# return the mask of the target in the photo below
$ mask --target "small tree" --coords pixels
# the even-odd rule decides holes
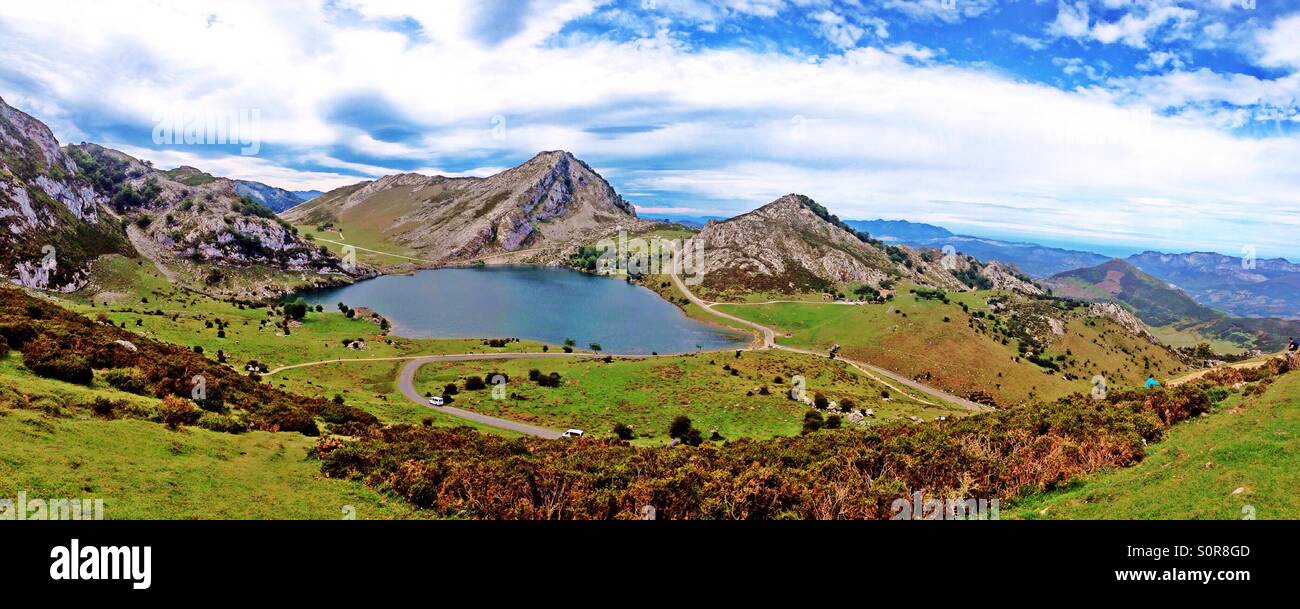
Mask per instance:
[[[634,437],[634,430],[628,425],[620,422],[613,425],[613,432],[620,440],[631,441]]]
[[[671,421],[669,429],[669,437],[675,439],[684,439],[693,428],[692,422],[690,418],[684,415],[678,415]]]
[[[819,411],[811,410],[806,413],[803,421],[802,432],[806,434],[815,432],[821,429],[824,423],[823,415]]]
[[[284,312],[287,317],[294,320],[302,320],[308,312],[308,304],[302,298],[298,298],[284,306]]]

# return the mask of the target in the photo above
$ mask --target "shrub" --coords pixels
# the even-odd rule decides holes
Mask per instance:
[[[824,410],[829,407],[829,400],[823,395],[817,392],[814,396],[814,405],[816,408]]]
[[[103,372],[103,380],[110,386],[118,390],[139,395],[148,395],[147,380],[143,373],[138,368],[116,368]]]
[[[456,395],[458,392],[457,386],[453,383],[449,383],[444,386],[443,396]]]
[[[837,429],[841,427],[841,417],[837,414],[831,414],[826,417],[823,428],[826,429]]]
[[[628,425],[620,422],[613,425],[613,432],[620,440],[629,441],[634,438],[634,430]]]
[[[485,389],[486,385],[482,377],[478,376],[470,376],[465,381],[465,389],[468,391],[476,391]]]
[[[201,418],[202,413],[192,402],[169,394],[161,402],[158,409],[161,420],[169,429],[177,430],[186,425],[193,425]]]
[[[203,412],[196,422],[196,426],[216,432],[238,434],[247,431],[247,425],[242,421],[234,416],[227,414],[221,414],[213,412]]]
[[[78,384],[89,385],[93,379],[93,372],[85,358],[65,349],[50,338],[42,336],[28,342],[23,348],[24,364],[28,369],[39,376]]]
[[[678,415],[671,421],[668,433],[670,438],[677,439],[682,439],[693,429],[693,425],[691,419],[684,415]]]
[[[806,434],[818,431],[822,428],[824,421],[823,416],[820,411],[813,410],[806,413],[803,420],[802,432]]]
[[[103,397],[96,397],[90,405],[90,409],[95,416],[108,419],[112,419],[115,415],[115,411],[118,407],[118,403]]]

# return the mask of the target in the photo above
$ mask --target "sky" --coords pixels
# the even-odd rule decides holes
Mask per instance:
[[[594,167],[645,215],[735,215],[794,191],[812,197],[843,218],[919,220],[974,235],[1063,244],[1091,244],[1100,250],[1214,251],[1300,258],[1300,0],[498,0],[418,2],[355,0],[248,2],[44,2],[0,3],[0,98],[48,123],[62,142],[94,141],[168,167],[189,164],[212,173],[297,190],[333,188],[398,172],[484,176],[520,163],[542,150],[567,149]],[[185,124],[197,117],[215,141],[185,142]],[[216,123],[255,137],[252,147],[219,135]]]

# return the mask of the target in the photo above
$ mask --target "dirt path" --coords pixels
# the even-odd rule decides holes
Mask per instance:
[[[1241,369],[1244,368],[1253,368],[1261,366],[1271,359],[1278,357],[1285,357],[1285,352],[1279,352],[1279,353],[1247,360],[1213,368],[1209,368],[1201,370],[1170,380],[1165,384],[1168,386],[1177,386],[1200,378],[1212,371],[1221,368],[1228,367]]]

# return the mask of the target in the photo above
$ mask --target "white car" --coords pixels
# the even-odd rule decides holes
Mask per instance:
[[[585,432],[579,429],[569,429],[564,432],[561,435],[562,438],[573,438],[582,437]]]
[[[429,398],[428,403],[433,406],[444,406],[444,399],[440,396],[434,396]]]

